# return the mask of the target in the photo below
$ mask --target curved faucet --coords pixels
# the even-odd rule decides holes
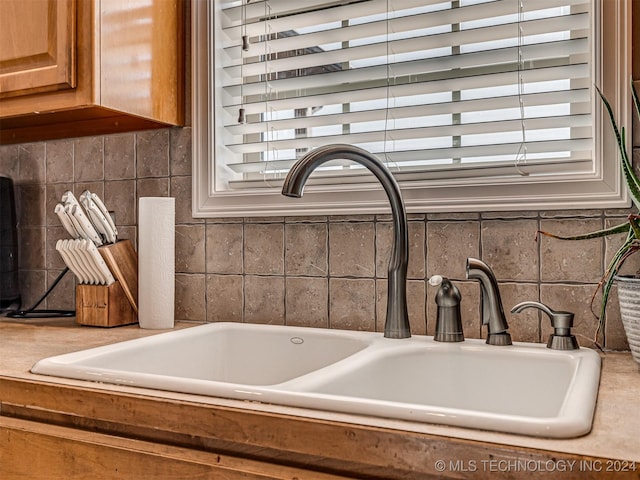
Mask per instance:
[[[308,153],[294,164],[285,179],[282,191],[282,195],[298,198],[302,197],[304,185],[312,171],[325,162],[337,159],[346,159],[354,161],[362,165],[371,171],[382,185],[388,197],[391,207],[394,231],[393,242],[388,270],[388,285],[386,318],[384,332],[385,337],[398,339],[411,337],[407,310],[406,289],[408,257],[408,228],[405,210],[399,187],[392,175],[382,162],[364,149],[346,144],[335,144],[317,148]]]
[[[468,258],[466,266],[466,275],[468,279],[475,279],[480,281],[481,288],[482,316],[482,324],[488,326],[488,334],[486,343],[493,345],[512,345],[511,337],[508,331],[509,327],[505,316],[498,286],[495,276],[489,266],[480,260],[473,258]]]

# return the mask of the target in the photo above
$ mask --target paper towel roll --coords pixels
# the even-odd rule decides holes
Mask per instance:
[[[175,282],[175,199],[171,197],[140,197],[139,202],[138,246],[138,267],[139,271],[138,288],[138,315],[140,328],[161,329],[174,328]]]

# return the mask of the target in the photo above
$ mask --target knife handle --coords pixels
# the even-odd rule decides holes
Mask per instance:
[[[71,207],[71,214],[76,220],[81,229],[80,234],[86,239],[92,241],[95,245],[99,246],[103,244],[102,240],[100,236],[94,227],[93,227],[84,213],[81,206],[78,204]]]

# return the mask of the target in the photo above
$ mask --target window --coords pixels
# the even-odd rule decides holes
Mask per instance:
[[[620,116],[620,124],[629,126],[628,83],[630,76],[630,19],[628,2],[593,2],[589,0],[255,0],[195,1],[193,14],[194,209],[194,216],[233,216],[380,213],[388,210],[385,194],[367,170],[351,162],[334,162],[311,174],[303,199],[293,200],[280,195],[281,182],[292,164],[311,148],[331,143],[352,143],[382,158],[399,182],[408,211],[472,211],[571,208],[611,208],[629,205],[618,169],[616,146],[592,86],[600,85]]]

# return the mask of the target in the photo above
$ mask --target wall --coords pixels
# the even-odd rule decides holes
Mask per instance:
[[[142,196],[175,196],[176,202],[176,318],[200,322],[226,320],[382,331],[384,325],[387,262],[391,230],[388,216],[277,218],[195,219],[191,217],[191,129],[187,127],[123,134],[0,146],[0,173],[15,179],[19,219],[21,288],[24,306],[32,305],[65,267],[55,249],[55,241],[66,236],[53,210],[65,190],[71,189],[78,195],[87,188],[101,195],[115,213],[121,238],[136,239],[137,199]],[[592,230],[624,221],[630,210],[576,210],[410,215],[409,309],[413,332],[433,334],[435,319],[434,289],[425,282],[431,274],[444,274],[456,280],[463,296],[463,319],[466,337],[480,337],[478,284],[464,280],[465,259],[471,255],[483,259],[493,267],[500,284],[504,304],[514,340],[545,342],[551,330],[547,320],[531,309],[513,317],[507,310],[522,300],[540,300],[555,309],[576,312],[576,333],[582,345],[590,345],[597,321],[589,308],[590,300],[608,260],[623,237],[567,243],[546,238],[536,241],[536,230],[543,229],[563,234]],[[605,345],[609,349],[628,349],[614,292],[609,306]],[[73,308],[74,280],[69,273],[46,301],[47,308]],[[634,128],[634,159],[640,164],[640,128]],[[633,272],[633,264],[624,269]]]
[[[72,189],[78,196],[86,187],[102,196],[115,214],[121,238],[136,238],[137,198],[144,196],[176,196],[176,318],[201,322],[223,320],[276,323],[371,330],[381,330],[384,324],[387,261],[392,232],[388,216],[279,218],[197,219],[191,218],[191,129],[187,127],[107,136],[89,137],[0,147],[0,173],[12,177],[16,184],[19,217],[21,286],[24,306],[30,306],[56,277],[64,266],[55,249],[55,241],[66,236],[53,210],[65,190]],[[410,215],[409,308],[413,330],[417,333],[433,333],[435,315],[434,289],[425,282],[431,274],[443,274],[457,280],[463,296],[463,316],[466,337],[480,337],[477,283],[465,281],[465,261],[468,256],[480,257],[492,266],[499,281],[506,311],[519,301],[536,299],[555,307],[576,312],[576,331],[585,345],[594,334],[595,318],[589,311],[589,300],[619,239],[592,239],[578,243],[535,238],[538,229],[564,233],[591,230],[623,220],[629,211],[576,211],[543,211]],[[551,328],[533,310],[514,317],[507,313],[514,339],[525,341],[545,341]],[[614,296],[609,309],[606,347],[616,349],[627,348]],[[74,279],[68,274],[46,302],[48,308],[73,308]]]

